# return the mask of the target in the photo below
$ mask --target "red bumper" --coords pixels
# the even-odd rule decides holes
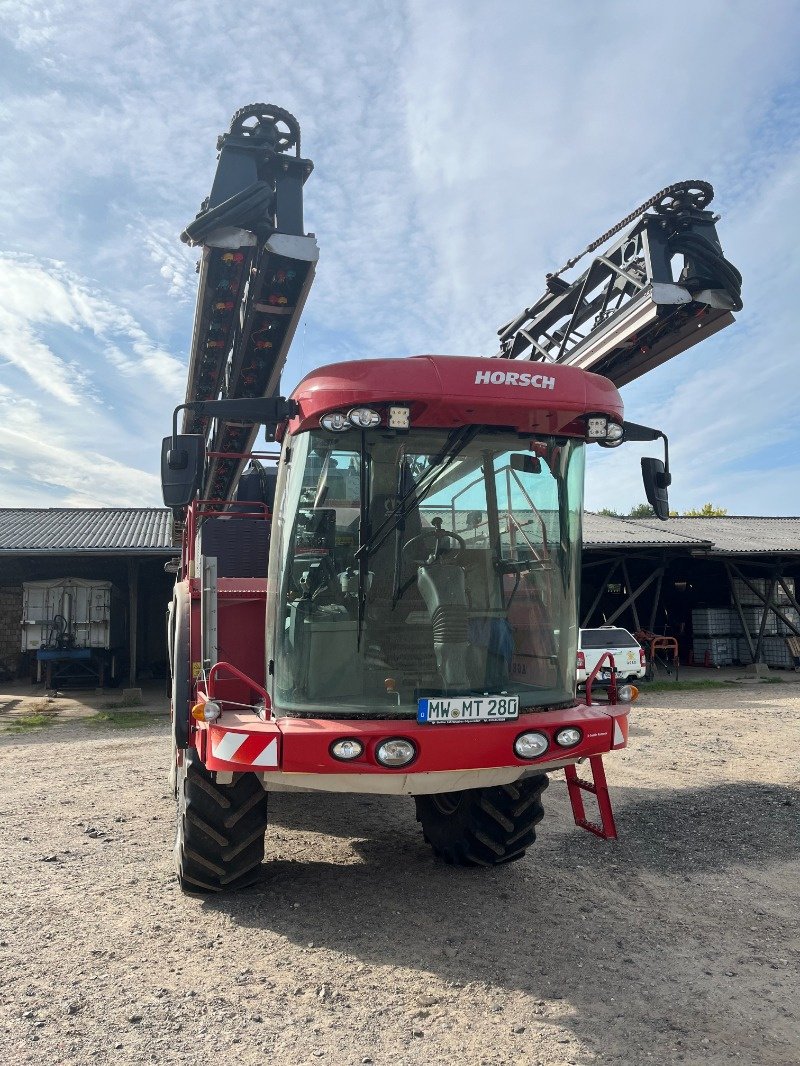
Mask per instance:
[[[406,774],[508,767],[526,767],[571,761],[625,747],[628,734],[628,705],[600,706],[579,705],[568,709],[524,714],[514,721],[497,723],[420,725],[414,720],[345,720],[284,718],[262,722],[252,714],[225,712],[217,722],[202,726],[195,740],[205,765],[213,771],[277,771],[292,774]],[[375,748],[382,740],[401,737],[413,741],[418,754],[412,764],[395,770],[383,767],[375,760]],[[536,760],[520,760],[514,752],[514,741],[521,733],[536,730],[548,736],[549,748]],[[344,762],[330,755],[330,744],[342,738],[357,738],[365,749],[360,757]],[[568,749],[558,746],[554,734],[566,727],[577,727],[582,732],[582,741]]]

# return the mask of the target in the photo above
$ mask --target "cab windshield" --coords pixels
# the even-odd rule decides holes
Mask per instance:
[[[404,717],[416,714],[419,699],[441,695],[517,695],[521,710],[569,702],[574,697],[583,477],[583,444],[573,439],[520,435],[511,431],[460,430],[309,432],[290,439],[290,461],[284,463],[272,533],[268,631],[275,713],[313,716],[361,714]]]

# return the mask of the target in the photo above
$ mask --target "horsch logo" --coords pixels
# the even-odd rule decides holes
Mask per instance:
[[[554,389],[556,381],[554,377],[524,372],[502,371],[477,371],[474,384],[500,384],[547,389]]]

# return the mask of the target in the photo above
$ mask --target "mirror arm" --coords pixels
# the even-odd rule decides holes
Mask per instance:
[[[624,441],[653,441],[661,438],[664,443],[664,461],[665,471],[664,476],[665,488],[671,484],[671,476],[669,466],[669,448],[668,439],[665,433],[659,430],[624,420],[623,424],[624,434]]]
[[[187,458],[184,452],[178,453],[177,443],[178,429],[178,414],[185,410],[199,411],[206,410],[214,417],[225,418],[225,406],[228,401],[234,410],[238,398],[229,398],[225,400],[190,401],[177,406],[173,411],[172,424],[172,438],[170,451],[177,454],[173,457],[170,453],[169,464],[172,469],[182,469]],[[230,416],[233,420],[246,424],[259,424],[271,427],[277,426],[281,421],[295,416],[301,410],[296,400],[276,397],[272,400],[275,405],[274,417],[265,418],[256,416],[247,417],[243,414]],[[242,398],[242,402],[247,403],[259,402],[255,398],[251,399]],[[267,398],[262,398],[260,402],[270,402]]]
[[[171,469],[183,469],[188,461],[188,454],[184,451],[178,451],[177,439],[178,435],[178,429],[177,425],[179,411],[190,409],[195,409],[199,406],[199,402],[191,402],[179,405],[174,409],[172,419],[172,437],[168,459],[168,463]]]

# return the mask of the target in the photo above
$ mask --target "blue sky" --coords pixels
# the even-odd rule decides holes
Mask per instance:
[[[209,190],[215,163],[215,140],[238,107],[262,99],[290,109],[302,123],[304,151],[317,165],[306,187],[306,223],[321,245],[320,269],[283,379],[289,388],[314,365],[340,359],[428,352],[490,354],[497,348],[495,329],[541,293],[543,277],[663,185],[690,177],[712,181],[725,253],[743,272],[745,308],[734,326],[623,390],[628,418],[661,426],[670,436],[674,478],[671,504],[681,510],[711,500],[738,514],[800,514],[800,370],[798,366],[800,134],[800,9],[792,0],[676,2],[665,8],[654,3],[437,0],[260,2],[248,8],[205,1],[0,0],[0,474],[4,506],[160,504],[156,461],[173,406],[182,400],[194,298],[196,254],[177,238]],[[591,456],[586,506],[625,509],[642,500],[637,448]]]

